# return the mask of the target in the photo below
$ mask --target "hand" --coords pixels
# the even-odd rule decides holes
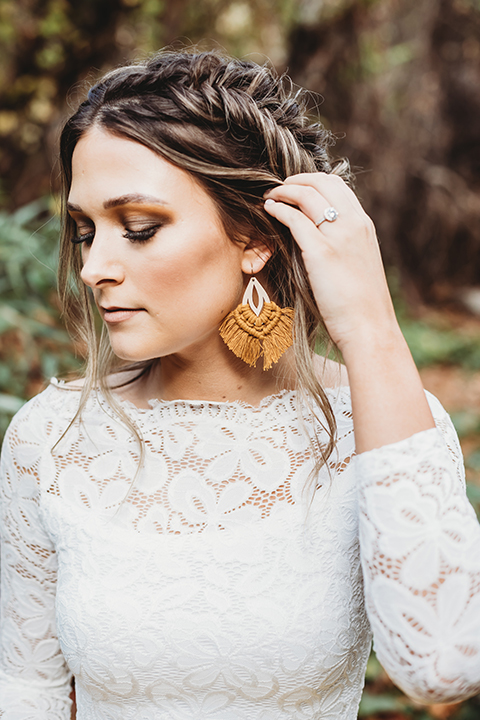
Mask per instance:
[[[266,199],[265,210],[288,227],[301,249],[305,265],[317,304],[332,339],[343,353],[353,345],[357,349],[376,338],[380,339],[399,332],[386,280],[373,222],[364,211],[354,193],[339,176],[322,173],[289,176],[283,185],[274,188],[265,195]],[[337,220],[316,225],[323,217],[324,210],[332,206],[338,211]]]
[[[266,211],[287,226],[301,249],[309,279],[320,311],[330,335],[343,354],[349,377],[357,452],[362,452],[401,440],[434,425],[417,370],[397,323],[387,285],[373,223],[363,210],[355,195],[338,176],[317,173],[294,175],[266,194]],[[329,206],[338,211],[337,220],[316,226]]]

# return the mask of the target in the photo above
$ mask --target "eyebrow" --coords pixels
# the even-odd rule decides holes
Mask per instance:
[[[108,209],[128,204],[131,203],[146,204],[169,205],[166,201],[153,196],[133,193],[106,200],[103,204],[104,209]],[[83,212],[80,206],[67,202],[67,210],[75,212]]]

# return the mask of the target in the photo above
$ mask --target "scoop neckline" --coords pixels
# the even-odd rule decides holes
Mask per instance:
[[[225,400],[187,399],[179,398],[168,400],[160,398],[152,398],[146,401],[150,407],[140,407],[128,399],[116,396],[118,406],[142,414],[147,414],[159,408],[178,407],[201,407],[240,408],[251,411],[260,411],[289,398],[295,398],[298,390],[285,388],[277,392],[265,396],[257,406],[242,400]],[[342,394],[350,395],[350,387],[346,384],[323,388],[324,392],[338,397]],[[81,388],[75,387],[69,388],[64,380],[52,378],[49,385],[64,390],[80,392]],[[108,399],[98,387],[94,394],[102,403],[109,405]]]

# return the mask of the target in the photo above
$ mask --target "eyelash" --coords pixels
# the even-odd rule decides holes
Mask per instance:
[[[123,237],[130,240],[134,243],[136,242],[140,243],[145,242],[152,238],[160,227],[160,225],[156,225],[137,231],[126,230]],[[92,231],[81,235],[75,236],[71,238],[71,242],[78,245],[85,243],[90,244],[92,243],[96,232]]]

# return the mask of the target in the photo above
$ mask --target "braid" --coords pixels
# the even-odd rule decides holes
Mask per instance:
[[[244,167],[257,168],[270,173],[278,181],[298,172],[331,171],[327,150],[332,141],[329,133],[319,124],[310,124],[305,114],[305,94],[302,90],[293,93],[286,78],[278,77],[269,69],[250,62],[227,60],[215,53],[208,52],[198,54],[165,52],[155,56],[143,65],[132,65],[112,71],[90,90],[85,110],[89,109],[92,117],[100,116],[103,124],[110,128],[115,114],[126,114],[124,126],[117,129],[125,134],[127,122],[137,116],[146,124],[161,118],[162,125],[186,125],[199,128],[203,137],[197,149],[199,159],[206,155],[200,149],[205,148],[204,137],[208,136],[208,165],[213,151],[220,166],[235,168]],[[178,150],[178,142],[171,145]],[[230,151],[225,154],[225,143]]]

